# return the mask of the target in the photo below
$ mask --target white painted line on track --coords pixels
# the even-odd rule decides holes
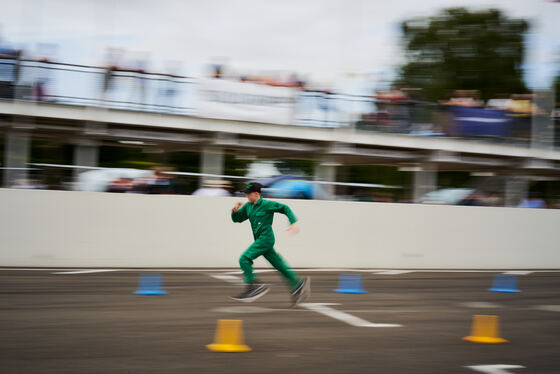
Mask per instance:
[[[533,273],[533,271],[528,271],[517,270],[513,271],[507,271],[502,274],[515,275],[528,275]]]
[[[397,324],[377,323],[373,323],[344,312],[332,308],[329,306],[336,305],[341,305],[334,303],[301,303],[297,305],[302,307],[316,312],[324,315],[341,321],[353,326],[360,327],[400,327],[403,325]]]
[[[249,314],[256,313],[280,312],[278,311],[286,312],[291,312],[295,311],[300,312],[309,312],[308,310],[288,309],[277,309],[269,308],[254,306],[232,306],[230,307],[223,307],[212,309],[211,311],[223,313],[242,313],[240,314],[249,313]]]
[[[81,274],[98,273],[107,272],[122,271],[119,269],[89,269],[91,270],[86,270],[68,271],[54,272],[50,274],[55,274],[59,275],[66,274],[70,275],[71,274]]]
[[[498,304],[489,302],[465,302],[458,304],[464,307],[473,308],[477,309],[480,308],[498,308],[502,307]]]
[[[560,312],[560,305],[538,305],[540,306],[535,306],[531,308],[533,309],[543,311]]]
[[[509,374],[514,372],[508,371],[508,369],[516,369],[525,368],[524,366],[518,365],[496,364],[492,365],[481,365],[465,366],[465,367],[473,370],[479,372],[489,374]]]
[[[235,284],[242,284],[243,280],[239,277],[233,275],[227,274],[208,274],[210,277],[230,283]]]
[[[410,273],[415,272],[412,270],[388,270],[384,271],[375,272],[372,274],[381,275],[396,275]]]
[[[258,270],[253,270],[253,273],[261,273],[274,272],[277,270],[275,269],[256,269]],[[227,272],[223,274],[232,275],[240,275],[244,273],[241,271],[230,271],[232,272]]]

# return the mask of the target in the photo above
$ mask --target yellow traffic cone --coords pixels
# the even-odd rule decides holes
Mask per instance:
[[[471,335],[463,338],[465,340],[476,343],[494,344],[503,343],[507,343],[508,340],[499,337],[498,316],[494,315],[474,315],[473,318],[471,330]]]
[[[250,347],[244,344],[242,324],[242,320],[218,320],[215,336],[214,343],[205,346],[210,350],[216,352],[245,352],[252,351]]]

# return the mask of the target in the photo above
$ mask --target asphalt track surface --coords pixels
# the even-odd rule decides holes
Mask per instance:
[[[520,293],[488,292],[494,273],[435,273],[419,272],[385,275],[362,272],[363,286],[369,293],[356,295],[334,293],[340,272],[301,272],[312,277],[312,296],[308,303],[339,303],[327,307],[372,323],[400,324],[400,327],[359,327],[303,307],[291,308],[286,287],[275,272],[260,273],[261,280],[272,284],[272,290],[256,303],[245,305],[228,299],[228,295],[237,293],[239,288],[221,279],[212,278],[208,273],[224,275],[225,271],[162,271],[164,288],[170,294],[163,296],[139,296],[132,293],[137,287],[139,270],[75,274],[53,274],[53,270],[0,270],[0,373],[446,373],[501,372],[497,371],[477,371],[466,366],[487,365],[513,365],[500,373],[560,373],[560,272],[541,272],[518,276]],[[254,350],[246,353],[218,353],[207,350],[205,346],[213,341],[217,319],[242,319],[244,324],[245,342]],[[509,340],[508,344],[486,345],[462,341],[469,331],[473,314],[494,314],[499,316],[501,336]]]

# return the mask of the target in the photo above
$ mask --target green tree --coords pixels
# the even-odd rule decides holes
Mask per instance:
[[[484,100],[500,94],[522,93],[527,91],[522,79],[521,66],[525,51],[524,37],[529,28],[527,20],[508,18],[500,10],[492,9],[472,12],[464,8],[453,8],[445,10],[433,17],[410,19],[401,24],[407,63],[401,68],[400,77],[396,84],[401,87],[421,88],[421,98],[429,100],[437,100],[445,98],[452,90],[478,90]]]

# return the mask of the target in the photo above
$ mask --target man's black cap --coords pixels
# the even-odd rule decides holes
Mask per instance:
[[[262,186],[260,183],[256,183],[256,182],[254,183],[249,183],[243,191],[243,192],[247,194],[253,192],[257,192],[261,193]]]

